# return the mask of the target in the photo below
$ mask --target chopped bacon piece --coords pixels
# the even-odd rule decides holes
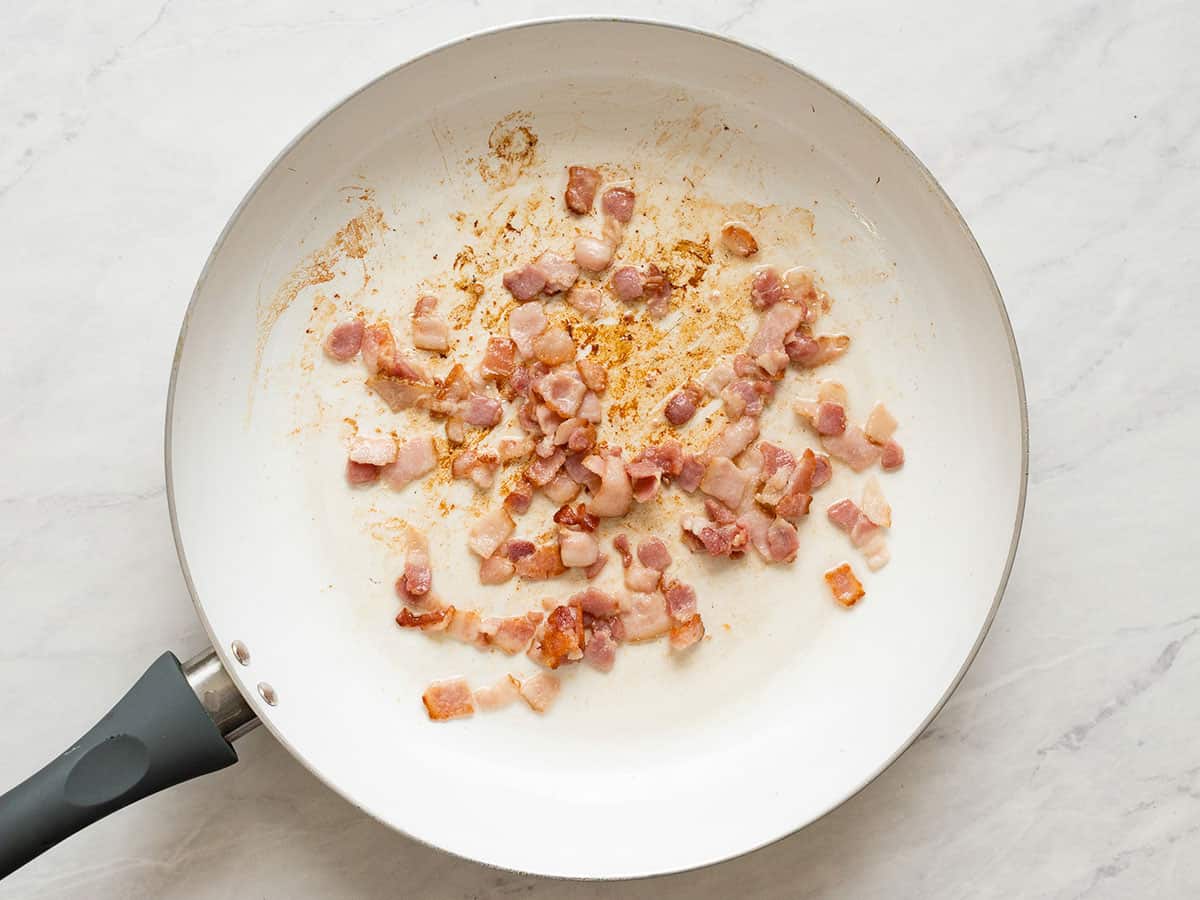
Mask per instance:
[[[672,287],[671,283],[666,274],[653,264],[648,264],[643,283],[643,294],[647,300],[647,312],[655,319],[661,318],[669,312]]]
[[[669,634],[669,643],[672,650],[684,650],[698,643],[705,636],[705,629],[700,615],[696,614],[683,623],[671,623]]]
[[[421,614],[413,614],[408,608],[402,608],[396,619],[397,624],[404,628],[417,628],[423,631],[438,631],[445,630],[454,612],[454,607],[446,607]]]
[[[600,619],[592,622],[586,636],[586,643],[584,649],[584,662],[601,672],[611,671],[615,662],[615,656],[618,643],[613,634],[612,625],[606,620]]]
[[[880,536],[879,527],[864,514],[859,515],[850,532],[850,538],[853,545],[857,548],[863,548]]]
[[[776,518],[769,527],[766,534],[766,544],[768,551],[769,561],[778,563],[793,561],[799,546],[798,535],[795,527],[789,522],[782,518]]]
[[[606,190],[602,196],[602,209],[604,213],[622,224],[628,224],[632,217],[635,204],[635,195],[633,191],[624,187],[613,187]]]
[[[581,379],[588,389],[598,394],[602,393],[606,390],[608,381],[607,370],[600,364],[594,360],[587,357],[576,359],[576,367]]]
[[[369,374],[381,373],[385,374],[393,367],[397,354],[396,343],[389,324],[385,322],[378,322],[364,328],[364,333],[360,346],[364,363]]]
[[[786,290],[777,270],[772,267],[764,267],[755,271],[751,282],[750,295],[750,300],[753,307],[760,310],[766,309],[785,299]]]
[[[624,568],[628,568],[632,565],[633,557],[629,541],[628,535],[623,532],[616,535],[613,539],[613,546],[620,557]]]
[[[663,584],[663,593],[667,611],[673,621],[680,624],[685,623],[697,614],[697,598],[694,589],[688,585],[679,581],[673,580]]]
[[[758,252],[758,244],[746,225],[739,221],[729,221],[723,226],[721,232],[722,245],[733,254],[742,257],[748,257]]]
[[[498,400],[479,394],[474,394],[465,401],[461,408],[462,418],[466,423],[475,427],[489,429],[498,425],[502,417],[502,406]]]
[[[484,356],[481,363],[480,375],[485,381],[489,380],[506,381],[513,375],[516,367],[516,344],[509,338],[494,335],[489,337]]]
[[[473,697],[466,679],[461,678],[432,682],[421,697],[430,720],[438,721],[471,716],[476,712]]]
[[[602,552],[594,563],[584,570],[585,576],[588,580],[595,579],[602,571],[607,564],[609,558],[608,554]]]
[[[832,476],[832,467],[828,457],[817,453],[814,457],[814,469],[811,482],[811,488],[814,490],[820,487],[829,481]]]
[[[434,386],[425,382],[388,375],[378,374],[370,377],[366,380],[366,386],[381,398],[394,413],[399,411],[427,403],[433,396]]]
[[[552,251],[544,251],[535,262],[534,266],[541,272],[545,279],[545,284],[541,291],[549,296],[568,290],[579,278],[579,267],[573,262]]]
[[[737,524],[745,530],[749,542],[759,554],[763,560],[769,563],[773,562],[771,551],[767,538],[772,522],[772,518],[756,507],[750,506],[738,517]]]
[[[822,402],[837,404],[843,407],[848,407],[849,403],[847,390],[842,383],[831,380],[822,380],[818,382],[817,399]]]
[[[801,492],[784,495],[775,505],[774,509],[777,516],[794,523],[802,517],[808,515],[812,500],[812,494]]]
[[[830,521],[843,531],[850,533],[861,515],[861,510],[853,501],[847,498],[831,504],[827,509],[827,515]]]
[[[672,559],[665,543],[660,538],[652,536],[640,541],[637,548],[637,555],[642,564],[659,572],[663,572],[671,565]]]
[[[659,490],[663,473],[661,467],[654,461],[647,459],[643,459],[627,463],[626,470],[631,482],[633,499],[640,503],[647,502],[655,496]]]
[[[411,596],[419,597],[428,593],[432,585],[432,575],[428,551],[422,546],[412,546],[407,551],[403,576],[405,592]]]
[[[589,587],[584,591],[576,594],[569,598],[568,603],[573,605],[578,604],[585,614],[597,618],[608,618],[618,615],[620,611],[620,603],[617,597],[595,587]]]
[[[743,553],[749,540],[749,535],[744,524],[740,519],[732,524],[718,526],[704,517],[695,515],[686,515],[681,518],[681,526],[685,540],[692,549],[703,550],[713,556],[735,556]]]
[[[843,563],[838,566],[824,573],[824,578],[829,586],[835,600],[845,607],[851,607],[866,594],[848,563]]]
[[[473,696],[475,705],[478,710],[486,712],[496,711],[509,705],[520,697],[520,683],[511,675],[506,675],[493,685],[488,687],[475,690]]]
[[[815,337],[802,328],[796,330],[787,340],[784,345],[788,358],[797,365],[804,368],[814,368],[832,361],[840,357],[850,348],[850,337],[846,335],[822,335]]]
[[[864,431],[868,439],[876,444],[885,445],[890,441],[898,425],[897,421],[887,408],[881,403],[877,403],[872,409],[865,424]]]
[[[623,266],[613,272],[609,283],[613,293],[620,300],[627,303],[643,297],[645,278],[639,270],[632,266]]]
[[[436,315],[437,297],[423,296],[417,300],[412,317],[412,327],[413,343],[415,348],[440,352],[446,352],[450,347],[448,322]]]
[[[768,309],[761,318],[759,327],[749,344],[746,352],[760,368],[772,375],[779,375],[786,369],[789,359],[785,349],[785,340],[801,324],[802,312],[796,307],[790,304],[776,304]]]
[[[534,355],[539,361],[549,366],[554,366],[574,360],[576,353],[576,347],[566,329],[556,325],[549,328],[532,341]]]
[[[564,572],[565,568],[562,563],[557,545],[538,546],[533,553],[514,560],[518,577],[527,580],[546,580],[556,577]]]
[[[545,331],[548,322],[541,304],[528,304],[512,310],[509,315],[509,332],[521,357],[528,358],[533,356],[533,340]]]
[[[603,303],[603,295],[601,291],[590,285],[582,283],[577,283],[567,293],[564,299],[566,303],[579,312],[586,318],[595,318],[599,313]]]
[[[379,478],[380,467],[370,464],[358,463],[348,459],[346,467],[346,478],[348,483],[352,485],[359,485],[372,483]]]
[[[785,271],[782,276],[787,290],[787,300],[805,309],[805,323],[810,324],[815,322],[822,312],[828,311],[831,305],[828,295],[816,286],[813,271],[803,266],[796,266]]]
[[[775,388],[773,383],[759,379],[738,379],[728,384],[720,393],[728,419],[735,420],[744,415],[756,417],[762,414],[766,403],[774,394]]]
[[[903,466],[905,458],[902,446],[893,440],[889,440],[884,446],[881,455],[881,467],[886,471],[892,471]]]
[[[737,518],[736,514],[718,500],[710,498],[705,498],[704,505],[706,516],[713,522],[718,525],[728,525],[734,523]]]
[[[671,622],[664,599],[658,593],[633,593],[630,597],[628,608],[618,617],[624,629],[624,640],[630,642],[638,642],[656,638],[669,631]]]
[[[576,265],[583,270],[594,273],[603,272],[611,263],[615,248],[612,244],[599,238],[585,235],[577,238],[574,247],[574,257]]]
[[[573,165],[568,168],[568,180],[565,196],[565,203],[569,210],[577,214],[585,215],[591,212],[596,192],[599,186],[601,179],[600,173],[593,168]]]
[[[449,623],[445,629],[447,636],[467,644],[476,643],[480,632],[481,618],[478,612],[474,610],[462,610],[450,607]]]
[[[591,390],[584,394],[579,406],[578,415],[585,420],[594,424],[600,423],[602,416],[602,408],[598,395]]]
[[[468,530],[468,545],[472,552],[485,559],[492,556],[505,542],[511,535],[515,528],[515,523],[507,510],[502,507],[486,514],[475,521]]]
[[[595,563],[599,556],[599,546],[595,538],[591,534],[564,528],[559,530],[559,550],[562,563],[566,568],[585,568]]]
[[[868,468],[880,459],[882,451],[879,447],[869,442],[859,426],[852,424],[846,426],[844,434],[822,437],[822,445],[832,456],[846,463],[856,472],[860,472]]]
[[[626,471],[625,464],[619,456],[612,455],[607,457],[592,456],[584,460],[584,465],[601,477],[600,487],[595,492],[589,505],[589,512],[598,517],[614,517],[626,515],[633,502],[632,484]],[[592,465],[587,464],[589,460],[596,460]]]
[[[533,637],[533,642],[527,653],[530,659],[547,668],[554,669],[567,662],[577,661],[583,657],[584,637],[583,611],[578,603],[567,605],[559,605],[549,612],[544,621],[537,629]]]
[[[719,396],[722,390],[732,382],[736,376],[732,365],[724,362],[719,362],[703,377],[702,386],[708,395],[714,397]]]
[[[758,435],[759,431],[759,423],[757,419],[751,416],[744,416],[725,427],[709,444],[706,452],[711,456],[718,456],[733,458],[745,450]]]
[[[717,499],[733,510],[739,508],[744,498],[750,477],[727,457],[718,456],[711,459],[700,484],[701,491]]]
[[[503,501],[503,508],[511,514],[522,515],[527,512],[531,504],[532,498],[532,490],[527,486],[522,485],[515,488],[506,495]]]
[[[891,508],[883,494],[879,481],[875,476],[870,476],[864,485],[862,499],[862,512],[869,520],[877,525],[891,528]]]
[[[540,268],[533,264],[527,264],[522,267],[505,273],[502,280],[503,285],[518,302],[525,302],[533,299],[541,292],[546,285],[546,275]]]
[[[558,695],[561,686],[559,679],[547,672],[539,672],[520,682],[520,694],[533,711],[544,713],[552,704]]]
[[[483,621],[480,626],[480,636],[484,646],[495,647],[510,655],[523,652],[528,648],[537,628],[543,617],[540,612],[531,612],[524,615],[505,618],[490,618]]]
[[[324,347],[325,353],[330,357],[338,361],[348,361],[358,354],[361,348],[365,332],[365,326],[362,319],[355,319],[341,323],[334,327],[325,340]]]
[[[533,441],[527,437],[514,438],[510,437],[500,438],[496,445],[496,451],[499,463],[505,464],[528,457],[533,451]]]
[[[505,583],[511,579],[515,572],[515,566],[511,561],[500,555],[494,556],[482,559],[479,568],[479,581],[485,585],[496,585]]]
[[[590,533],[595,531],[599,523],[599,519],[588,512],[582,503],[573,508],[564,504],[555,514],[552,521],[565,527]]]
[[[706,469],[706,464],[699,457],[689,454],[684,456],[678,475],[674,479],[673,483],[682,490],[688,493],[692,493],[698,488]]]
[[[624,583],[629,590],[635,592],[648,593],[657,589],[661,578],[661,572],[636,561],[624,570]]]
[[[401,489],[411,482],[432,470],[438,462],[431,435],[423,435],[403,442],[398,445],[395,461],[381,468],[381,476],[391,489],[397,490]]]
[[[703,389],[693,382],[688,382],[677,392],[669,398],[664,409],[664,415],[670,424],[677,427],[687,423],[695,415],[698,404],[703,400]]]
[[[584,454],[578,453],[572,453],[567,455],[564,468],[568,475],[577,483],[594,492],[599,488],[601,481],[600,477],[583,465]]]
[[[376,466],[382,466],[395,461],[397,450],[395,441],[391,436],[374,438],[360,436],[353,439],[350,445],[348,457],[352,462],[370,464]]]
[[[871,541],[861,549],[869,568],[873,571],[880,569],[890,561],[890,553],[882,535],[877,535],[875,540]]]
[[[579,410],[587,388],[574,371],[559,369],[543,377],[534,384],[534,388],[553,412],[564,418],[574,417]]]
[[[565,504],[572,500],[579,494],[581,487],[566,473],[561,470],[543,487],[543,492],[552,503]]]
[[[824,436],[831,436],[840,435],[845,432],[847,423],[844,407],[835,403],[823,402],[818,405],[815,421],[815,427],[818,433]]]
[[[503,555],[507,558],[515,562],[535,554],[538,549],[537,545],[530,541],[521,539],[512,539],[505,544],[502,550]]]
[[[682,469],[685,457],[682,446],[678,440],[668,439],[661,444],[647,446],[634,458],[634,462],[645,461],[653,462],[662,472],[664,476],[671,477],[678,476]]]
[[[525,470],[525,477],[531,484],[540,487],[549,483],[565,462],[566,454],[560,449],[554,452],[551,456],[537,459]]]
[[[796,464],[796,458],[790,451],[766,441],[760,441],[758,446],[764,462],[762,476],[768,479],[780,470],[792,470]],[[808,454],[811,458],[811,450]]]

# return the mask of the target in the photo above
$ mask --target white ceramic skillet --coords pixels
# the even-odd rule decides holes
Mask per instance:
[[[220,237],[195,290],[180,337],[167,420],[167,484],[181,561],[217,658],[197,659],[184,674],[168,655],[90,736],[0,802],[6,871],[95,818],[147,793],[236,759],[224,739],[258,718],[318,777],[366,812],[419,841],[495,866],[558,877],[617,878],[678,871],[727,859],[788,835],[845,801],[895,760],[940,709],[977,651],[997,606],[1015,552],[1026,482],[1026,415],[1017,351],[997,286],[966,224],[927,170],[887,129],[854,103],[799,69],[727,39],[661,24],[571,19],[526,25],[471,37],[404,64],[346,99],[297,138],[256,183]],[[680,660],[662,644],[625,648],[609,676],[575,666],[555,707],[542,718],[523,707],[452,723],[430,723],[418,699],[429,680],[463,673],[478,684],[533,665],[399,631],[391,622],[406,522],[430,533],[438,590],[492,610],[529,608],[546,588],[479,588],[461,528],[479,508],[462,484],[350,491],[340,477],[347,426],[418,429],[417,419],[390,418],[362,388],[362,370],[323,361],[317,343],[333,319],[361,310],[392,317],[401,336],[417,289],[434,290],[456,313],[458,353],[478,355],[481,322],[501,305],[500,271],[539,246],[564,241],[574,227],[558,200],[569,163],[593,163],[638,189],[640,230],[626,249],[709,236],[731,210],[753,223],[765,263],[813,265],[836,301],[829,325],[853,334],[853,350],[826,373],[848,386],[853,418],[881,399],[898,415],[908,464],[883,482],[895,511],[891,565],[872,574],[822,516],[827,501],[858,492],[864,477],[841,471],[817,501],[795,566],[713,563],[677,551],[681,574],[696,584],[711,637]],[[863,575],[868,596],[850,612],[831,602],[819,573],[845,558]],[[813,378],[791,373],[763,431],[803,447],[786,399],[814,391]],[[749,270],[717,253],[693,299],[720,304]],[[644,524],[674,538],[672,506]],[[472,316],[464,287],[474,280],[486,289]],[[641,330],[637,339],[681,353],[687,348]],[[671,387],[669,366],[647,397]]]

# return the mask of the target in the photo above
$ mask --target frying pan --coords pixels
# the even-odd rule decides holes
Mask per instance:
[[[79,828],[149,793],[236,761],[231,741],[259,721],[318,777],[360,808],[410,837],[484,863],[549,876],[616,878],[671,872],[720,861],[781,838],[835,808],[885,769],[918,735],[957,685],[991,623],[1015,552],[1026,485],[1027,434],[1023,387],[1014,340],[997,286],[966,224],[930,174],[888,130],[853,102],[788,63],[720,37],[655,23],[563,19],[472,36],[400,66],[349,97],[300,135],[268,168],[224,229],[197,284],[178,341],[166,421],[166,480],[179,559],[213,648],[183,665],[166,653],[107,717],[65,754],[0,799],[0,872],[7,873]],[[528,608],[557,586],[480,587],[461,532],[482,502],[461,482],[351,491],[340,478],[348,426],[409,432],[429,425],[388,413],[362,388],[362,370],[322,360],[318,340],[335,319],[361,311],[403,323],[418,291],[438,292],[455,323],[456,353],[470,358],[502,303],[500,271],[571,233],[561,202],[564,165],[588,161],[637,187],[640,219],[629,252],[685,237],[702,242],[731,211],[751,222],[767,262],[813,265],[835,302],[830,325],[854,334],[852,352],[820,375],[846,384],[855,418],[883,399],[899,418],[907,465],[883,481],[895,512],[889,567],[869,574],[843,536],[814,514],[793,567],[701,560],[673,545],[680,575],[696,585],[711,638],[682,658],[661,644],[626,647],[609,675],[573,666],[556,706],[542,717],[523,707],[452,723],[430,723],[418,699],[429,680],[463,673],[477,686],[533,664],[395,629],[392,588],[412,526],[430,535],[437,590],[495,612]],[[850,611],[831,602],[819,574],[844,558],[863,574],[868,596]],[[814,377],[791,373],[762,430],[799,443],[788,400],[814,391]],[[688,303],[721,304],[747,270],[716,257]],[[704,336],[678,346],[680,314],[638,344],[672,357],[711,350]],[[648,411],[678,375],[668,358],[642,387]],[[840,470],[819,501],[857,495],[863,477]],[[674,539],[674,507],[639,523]]]

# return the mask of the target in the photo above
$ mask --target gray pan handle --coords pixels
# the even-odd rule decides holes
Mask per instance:
[[[182,782],[233,764],[238,758],[230,742],[259,723],[211,649],[182,666],[172,652],[163,653],[108,714],[63,754],[0,798],[0,879],[82,828],[142,798]]]

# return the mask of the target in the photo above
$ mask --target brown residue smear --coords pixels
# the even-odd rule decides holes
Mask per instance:
[[[266,346],[274,325],[304,289],[331,281],[338,273],[337,267],[346,258],[363,259],[376,244],[387,226],[382,211],[374,202],[372,192],[366,191],[362,196],[365,206],[358,216],[353,217],[321,247],[304,258],[283,281],[268,304],[258,310],[258,330],[254,376],[257,380]]]
[[[515,184],[525,171],[537,163],[537,151],[538,137],[531,127],[532,117],[528,112],[517,110],[500,119],[493,128],[488,140],[489,154],[476,161],[479,174],[492,187],[507,188]]]
[[[398,553],[403,553],[409,545],[410,541],[417,539],[408,522],[401,518],[393,516],[370,522],[368,526],[368,532],[373,539],[383,544],[391,550]],[[376,514],[380,512],[376,507],[372,506],[370,512]]]

